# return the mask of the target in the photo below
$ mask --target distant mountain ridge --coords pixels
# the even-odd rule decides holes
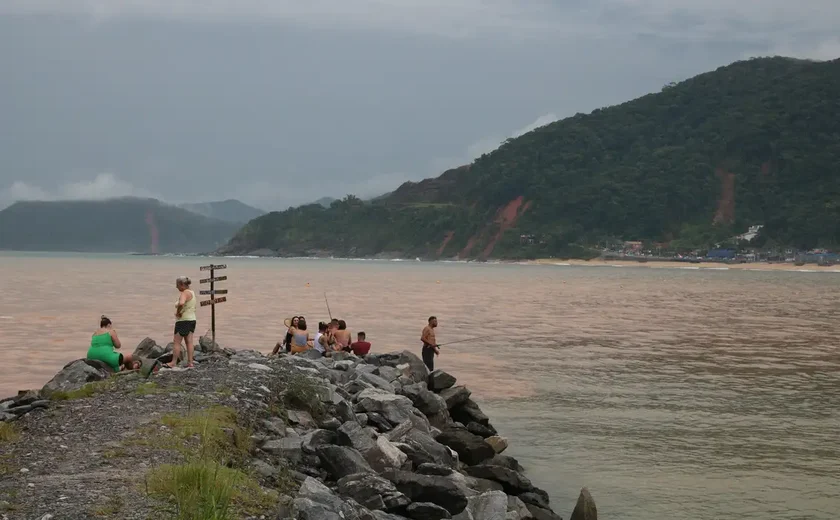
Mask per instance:
[[[519,258],[590,255],[592,247],[607,240],[639,240],[663,243],[682,250],[708,246],[757,224],[764,224],[755,243],[783,245],[805,249],[840,245],[840,176],[836,175],[840,151],[840,60],[818,62],[776,57],[737,62],[625,103],[562,119],[513,139],[468,165],[447,171],[437,178],[404,184],[389,194],[368,202],[350,196],[326,208],[310,205],[267,214],[246,224],[220,252],[239,253],[261,249],[281,255],[392,256],[438,258]]]
[[[266,213],[265,211],[251,206],[234,199],[226,199],[228,200],[197,203],[185,203],[178,205],[189,211],[207,217],[230,222],[243,224]]]
[[[17,202],[0,212],[0,249],[28,251],[117,252],[152,253],[199,253],[213,251],[228,240],[238,229],[238,224],[205,217],[175,206],[165,204],[155,199],[119,198],[93,201],[33,201]]]

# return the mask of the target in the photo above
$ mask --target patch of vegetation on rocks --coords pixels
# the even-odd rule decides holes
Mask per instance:
[[[320,398],[320,394],[313,380],[301,374],[294,374],[286,379],[285,384],[285,403],[287,407],[306,410],[316,419],[322,418],[325,414],[326,410]]]
[[[72,400],[91,397],[97,394],[112,390],[116,385],[116,378],[110,378],[105,380],[88,383],[81,387],[75,390],[65,391],[58,390],[58,391],[49,392],[47,397],[54,401],[61,401]]]
[[[14,423],[2,422],[0,425],[0,443],[9,443],[17,441],[21,437],[17,427]]]

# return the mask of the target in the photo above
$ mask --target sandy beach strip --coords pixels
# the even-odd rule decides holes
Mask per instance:
[[[797,272],[829,272],[840,273],[840,266],[820,266],[816,264],[795,265],[794,263],[772,263],[762,262],[740,263],[699,262],[701,263],[658,261],[639,262],[635,260],[619,259],[602,259],[582,260],[570,259],[566,260],[556,259],[538,259],[524,263],[536,265],[578,266],[601,267],[626,267],[663,269],[722,270],[786,271]]]

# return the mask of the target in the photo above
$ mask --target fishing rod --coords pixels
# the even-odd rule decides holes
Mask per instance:
[[[326,290],[324,293],[325,302],[327,307],[330,320],[332,320],[332,316],[328,300]]]
[[[440,347],[441,346],[445,346],[464,342],[475,341],[483,339],[491,338],[496,336],[496,334],[492,334],[494,335],[489,335],[471,338],[453,341],[437,345]]]

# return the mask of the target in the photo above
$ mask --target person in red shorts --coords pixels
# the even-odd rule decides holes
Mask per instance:
[[[357,335],[357,341],[351,344],[350,348],[354,354],[358,356],[362,356],[367,355],[371,348],[371,343],[366,341],[366,336],[365,332],[360,331]]]

